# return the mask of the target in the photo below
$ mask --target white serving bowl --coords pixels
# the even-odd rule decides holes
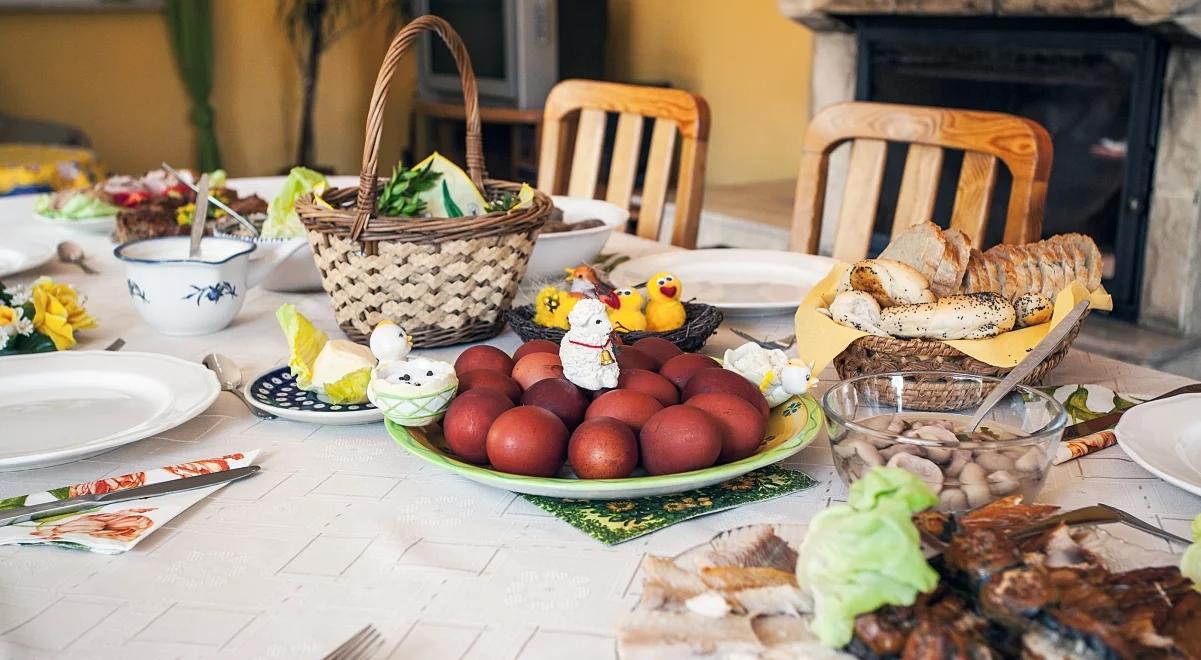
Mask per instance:
[[[615,227],[623,229],[629,218],[628,210],[605,201],[578,197],[552,196],[553,204],[563,211],[564,221],[570,223],[592,218],[600,219],[605,225],[588,229],[539,235],[527,268],[527,278],[563,277],[565,270],[586,263],[592,263],[600,253]]]

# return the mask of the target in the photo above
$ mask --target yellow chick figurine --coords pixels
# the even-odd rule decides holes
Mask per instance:
[[[533,320],[536,324],[546,327],[568,329],[567,317],[576,301],[569,293],[552,286],[546,286],[538,292],[535,298],[535,312]]]
[[[618,301],[618,306],[615,310],[611,308],[606,311],[615,331],[621,333],[647,330],[647,318],[641,311],[644,300],[641,294],[633,288],[617,289],[614,293]]]
[[[682,296],[682,285],[676,276],[667,272],[660,272],[649,279],[646,284],[649,300],[646,310],[647,329],[654,332],[661,332],[675,330],[684,325],[686,318],[685,308],[680,300]]]

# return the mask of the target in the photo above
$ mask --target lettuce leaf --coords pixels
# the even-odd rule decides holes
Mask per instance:
[[[35,211],[42,216],[56,219],[75,220],[112,216],[118,212],[118,208],[106,202],[89,192],[82,192],[69,196],[59,209],[54,207],[54,196],[47,194],[39,196],[35,201]]]
[[[1181,558],[1180,569],[1181,573],[1193,581],[1193,586],[1195,590],[1201,591],[1201,514],[1192,521],[1191,530],[1193,543],[1187,548]]]
[[[800,551],[797,569],[798,583],[815,598],[815,614],[811,628],[824,646],[842,647],[852,639],[855,617],[886,604],[912,605],[918,593],[934,590],[940,577],[926,562],[921,550],[919,533],[911,518],[913,514],[936,504],[938,499],[919,478],[899,468],[878,467],[870,471],[852,486],[847,505],[833,506],[818,514],[811,523]]]
[[[296,238],[304,235],[304,228],[295,209],[295,203],[298,198],[310,192],[323,193],[328,182],[321,173],[302,167],[294,167],[290,171],[279,194],[269,203],[268,210],[261,232],[262,238]]]
[[[325,384],[324,388],[326,397],[334,404],[353,404],[367,402],[367,389],[371,376],[372,368],[364,368],[348,373],[337,381]]]
[[[328,340],[326,334],[317,329],[291,304],[285,304],[277,309],[276,316],[287,341],[290,353],[289,366],[298,386],[306,391],[313,387],[312,378],[313,366],[319,353]]]

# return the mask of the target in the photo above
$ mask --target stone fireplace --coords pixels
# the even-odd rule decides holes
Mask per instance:
[[[1044,228],[1047,233],[1083,231],[1096,237],[1107,257],[1107,286],[1115,298],[1115,316],[1181,335],[1201,336],[1201,37],[1201,1],[1171,0],[977,0],[778,0],[781,12],[814,30],[813,111],[837,102],[855,99],[998,110],[1031,117],[1048,127],[1056,147]],[[842,187],[848,149],[831,160],[831,186]],[[827,196],[826,217],[835,217],[841,195],[832,190]],[[958,170],[949,159],[943,171],[953,189]],[[889,156],[898,181],[904,155]],[[936,221],[950,216],[935,209]],[[833,234],[823,231],[823,248]],[[999,181],[998,198],[1008,194]]]

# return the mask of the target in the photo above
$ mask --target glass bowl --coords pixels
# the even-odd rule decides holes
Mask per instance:
[[[984,397],[1001,381],[995,378],[959,373],[914,371],[861,376],[835,384],[821,397],[836,470],[848,487],[873,466],[884,465],[903,468],[923,479],[940,497],[940,510],[957,511],[976,508],[1001,497],[1018,494],[1031,503],[1042,487],[1068,420],[1064,407],[1052,397],[1026,385],[1015,388],[986,415],[975,435],[963,431]]]

